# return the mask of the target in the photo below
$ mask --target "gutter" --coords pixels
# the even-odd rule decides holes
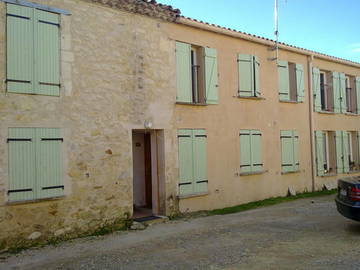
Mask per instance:
[[[229,36],[246,40],[253,42],[262,44],[270,47],[274,47],[274,40],[268,39],[258,36],[248,34],[227,28],[215,25],[197,21],[189,18],[183,17],[178,17],[176,21],[177,23],[196,28],[212,32]],[[315,58],[322,59],[329,61],[343,64],[355,67],[360,68],[360,63],[354,62],[347,60],[327,55],[312,51],[289,45],[282,43],[278,43],[278,48],[280,49],[289,51],[304,55],[309,56],[313,59]]]

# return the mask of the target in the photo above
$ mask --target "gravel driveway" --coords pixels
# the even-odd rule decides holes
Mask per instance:
[[[240,213],[222,216],[215,216],[173,221],[163,224],[152,225],[143,231],[118,232],[107,236],[86,238],[67,242],[55,247],[51,246],[44,248],[25,251],[15,256],[11,256],[0,262],[0,269],[77,269],[218,269],[244,269],[248,270],[287,269],[360,269],[360,224],[346,219],[337,213],[334,202],[334,195],[330,196],[304,199]]]

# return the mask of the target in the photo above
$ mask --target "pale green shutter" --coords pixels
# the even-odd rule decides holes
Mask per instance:
[[[192,98],[191,65],[191,46],[188,44],[180,42],[176,42],[176,74],[177,92],[177,96],[176,101],[181,102],[192,103]]]
[[[194,190],[193,185],[194,180],[193,169],[193,153],[192,134],[192,130],[188,129],[179,129],[178,132],[178,144],[179,150],[178,148],[179,158],[179,195],[185,195],[193,193]]]
[[[254,79],[253,57],[252,55],[244,54],[239,54],[238,56],[238,60],[239,82],[239,96],[254,96]]]
[[[8,193],[9,201],[13,201],[30,200],[35,199],[36,195],[35,184],[36,179],[35,162],[35,145],[34,140],[35,136],[33,128],[9,128],[8,144],[9,154],[9,180]]]
[[[293,161],[293,165],[294,171],[298,171],[299,169],[300,162],[299,161],[299,136],[297,131],[293,131],[293,156],[294,154]]]
[[[357,140],[358,154],[358,163],[360,166],[360,131],[358,131],[357,134]]]
[[[260,64],[259,60],[257,56],[254,56],[254,76],[255,84],[254,88],[255,96],[259,97],[261,95],[260,84],[260,73],[259,75]]]
[[[218,104],[218,81],[217,60],[217,54],[216,49],[210,48],[205,48],[205,74],[206,96],[206,103],[209,104]]]
[[[193,152],[194,158],[194,189],[195,193],[200,193],[207,192],[208,188],[207,167],[207,162],[206,139],[206,131],[200,129],[198,130],[194,129],[193,132],[193,148],[194,154]]]
[[[338,72],[332,72],[332,85],[334,101],[334,112],[337,113],[341,113],[341,100],[340,81],[340,76]]]
[[[251,130],[251,134],[250,138],[251,142],[250,149],[251,147],[251,171],[254,172],[258,172],[262,171],[263,165],[262,161],[261,138],[261,134],[259,130]]]
[[[243,173],[247,173],[251,172],[251,140],[250,135],[251,137],[251,131],[249,130],[241,130],[240,133],[240,172]]]
[[[6,31],[7,37],[7,91],[15,93],[34,93],[33,80],[33,64],[34,60],[33,49],[33,13],[34,9],[18,5],[7,4],[7,27]]]
[[[350,169],[349,160],[349,133],[346,131],[342,131],[342,139],[343,157],[343,163],[344,173],[348,173]]]
[[[345,74],[343,73],[339,73],[339,81],[340,99],[340,107],[341,113],[345,113],[347,112],[346,95],[346,81]]]
[[[324,133],[321,131],[315,131],[315,135],[316,153],[316,162],[317,174],[318,176],[322,176],[325,174],[324,167]]]
[[[296,70],[296,83],[297,97],[297,101],[300,102],[304,102],[305,98],[304,80],[304,72],[303,65],[299,64],[296,64],[295,68]]]
[[[60,21],[60,16],[57,14],[43,11],[35,9],[35,25],[34,23],[35,43],[35,93],[44,95],[59,96],[60,84],[60,41],[59,37]]]
[[[280,100],[285,101],[289,101],[290,99],[290,90],[289,75],[289,71],[288,62],[279,60],[278,63],[278,70],[279,90],[279,95]]]
[[[313,66],[312,73],[312,79],[313,97],[314,107],[314,111],[318,112],[321,111],[321,100],[320,81],[320,71],[318,68],[314,67]]]
[[[357,104],[357,114],[360,114],[360,77],[356,77],[355,84],[356,88]]]
[[[344,165],[343,158],[344,160],[343,153],[342,131],[336,131],[335,134],[336,147],[336,151],[337,173],[343,173],[344,171]]]
[[[280,132],[281,146],[281,153],[282,163],[281,161],[282,168],[282,172],[290,172],[294,171],[294,153],[293,136],[293,132],[290,130],[281,130]]]
[[[62,144],[63,140],[61,130],[56,128],[35,128],[36,136],[36,163],[37,177],[37,190],[38,198],[42,198],[57,197],[64,195],[64,188],[62,172]]]

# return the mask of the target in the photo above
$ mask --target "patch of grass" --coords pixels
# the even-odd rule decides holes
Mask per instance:
[[[306,198],[313,197],[329,195],[336,193],[336,189],[332,189],[334,190],[327,190],[312,192],[306,192],[298,194],[295,196],[279,197],[275,197],[259,201],[253,202],[248,203],[231,207],[224,208],[207,211],[207,215],[222,215],[240,212],[258,208],[260,207],[264,207],[273,205],[285,202],[293,201],[294,200]]]

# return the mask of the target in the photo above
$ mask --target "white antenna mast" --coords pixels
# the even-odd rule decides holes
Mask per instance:
[[[278,61],[278,39],[279,35],[278,26],[278,0],[274,0],[274,28],[275,42],[275,46],[270,50],[274,50],[275,52],[275,56],[274,58],[270,58],[269,60],[274,61],[274,60]]]
[[[274,8],[274,12],[275,28],[274,34],[275,36],[275,41],[276,57],[276,61],[278,58],[278,38],[279,34],[278,27],[278,0],[275,0]]]

